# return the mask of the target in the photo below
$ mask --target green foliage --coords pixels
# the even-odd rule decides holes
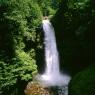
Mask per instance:
[[[25,89],[22,87],[26,85],[23,85],[30,80],[32,80],[34,74],[35,75],[37,73],[36,56],[36,51],[35,53],[36,45],[38,45],[36,42],[37,35],[36,30],[39,26],[41,24],[42,14],[40,8],[38,4],[32,0],[0,0],[0,90],[2,90],[4,95],[7,95],[8,92],[10,94],[14,92],[9,92],[12,86],[15,90],[15,86],[19,91],[19,87],[20,85],[22,86],[21,89]],[[22,84],[23,80],[25,82]],[[17,82],[20,81],[19,83]],[[16,95],[18,95],[17,93]]]
[[[93,56],[95,52],[94,47],[95,49],[95,37],[93,36],[94,34],[95,28],[94,30],[95,20],[95,9],[93,5],[92,1],[95,2],[92,0],[70,0],[72,1],[66,0],[62,0],[60,7],[55,16],[52,20],[53,23],[55,28],[57,40],[57,42],[60,54],[61,63],[62,67],[67,69],[70,70],[71,74],[73,74],[73,75],[83,69],[87,67],[88,65],[93,64],[94,61],[95,63],[95,57]]]
[[[14,69],[12,65],[7,64],[2,61],[0,63],[1,68],[0,66],[0,89],[4,88],[5,86],[8,90],[10,88],[8,87],[15,84],[17,79],[16,79],[12,70],[13,69]]]
[[[75,76],[71,81],[69,87],[69,95],[94,95],[95,93],[95,84],[94,86],[95,82],[95,65],[93,65],[88,68],[82,71]]]
[[[59,7],[59,4],[61,0],[37,0],[38,3],[41,8],[42,11],[44,16],[54,15]]]
[[[20,72],[16,75],[19,75],[21,78],[21,80],[26,80],[26,81],[31,79],[33,76],[33,75],[37,73],[37,67],[35,63],[37,62],[32,58],[31,58],[31,56],[23,51],[16,51],[18,59],[21,61],[17,63],[20,65],[22,65],[16,69],[16,72]],[[34,51],[32,54],[32,57],[34,56]],[[15,72],[15,71],[14,70],[14,72]]]
[[[56,12],[56,10],[52,9],[54,8],[48,7],[49,16],[53,16]]]
[[[81,0],[79,1],[75,0],[71,0],[71,2],[69,2],[68,6],[69,4],[69,8],[78,9],[78,8],[83,9],[89,7],[90,0]]]

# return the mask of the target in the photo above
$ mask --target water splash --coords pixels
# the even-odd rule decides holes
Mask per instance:
[[[65,86],[63,87],[67,88],[67,86],[71,78],[69,78],[71,77],[65,74],[61,74],[60,72],[59,65],[59,60],[57,48],[56,43],[55,34],[54,29],[52,25],[48,19],[42,21],[44,33],[45,37],[44,36],[45,51],[45,58],[46,66],[44,74],[40,75],[37,77],[40,82],[41,83],[46,86]],[[66,95],[68,94],[63,94]]]

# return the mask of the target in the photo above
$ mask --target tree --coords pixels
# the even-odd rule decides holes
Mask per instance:
[[[25,83],[26,83],[30,80],[32,80],[34,74],[37,73],[37,69],[36,60],[35,56],[36,56],[35,52],[36,44],[36,28],[38,28],[40,24],[42,15],[38,4],[35,2],[31,0],[1,0],[0,3],[0,86],[1,84],[0,89],[1,90],[3,91],[3,95],[13,94],[16,95],[21,95],[22,92],[23,94]],[[14,88],[13,89],[13,90],[10,89]],[[19,90],[18,92],[16,91]]]

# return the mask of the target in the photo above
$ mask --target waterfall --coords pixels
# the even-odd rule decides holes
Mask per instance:
[[[61,95],[69,95],[66,93],[68,93],[67,89],[68,91],[67,87],[70,80],[70,76],[66,75],[67,74],[62,74],[60,73],[59,64],[59,59],[58,52],[56,44],[55,34],[54,29],[52,25],[48,19],[47,19],[42,21],[44,34],[45,38],[44,36],[45,51],[45,65],[46,63],[45,72],[43,74],[38,77],[41,83],[46,86],[59,86],[60,88],[59,92],[57,93],[60,93],[61,89],[63,92],[63,94],[58,94]],[[64,91],[65,89],[65,93]]]
[[[59,70],[59,66],[58,51],[57,50],[55,37],[54,30],[50,22],[48,21],[50,20],[43,20],[43,27],[45,38],[44,39],[45,43],[44,41],[45,47],[45,55],[46,67],[45,74],[49,76],[52,74],[53,78],[57,73],[58,75],[60,71]]]

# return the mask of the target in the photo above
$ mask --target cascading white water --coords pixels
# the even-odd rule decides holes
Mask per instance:
[[[67,86],[70,80],[70,77],[69,76],[65,74],[61,74],[59,68],[59,61],[57,48],[56,43],[55,34],[54,29],[52,25],[48,19],[42,21],[44,33],[45,37],[44,36],[45,51],[45,58],[46,66],[44,74],[43,74],[38,77],[41,83],[45,85],[46,86],[59,86],[63,88],[62,86],[66,87],[64,88],[67,89]],[[68,95],[67,92],[68,91],[64,92],[66,94],[58,94],[61,95]]]
[[[54,77],[56,75],[54,74],[59,74],[60,73],[59,70],[59,66],[58,51],[57,50],[55,37],[54,30],[50,22],[48,21],[50,20],[43,20],[43,28],[45,36],[44,40],[45,42],[44,41],[45,45],[45,55],[46,67],[45,74],[49,76],[50,76],[50,75]]]

